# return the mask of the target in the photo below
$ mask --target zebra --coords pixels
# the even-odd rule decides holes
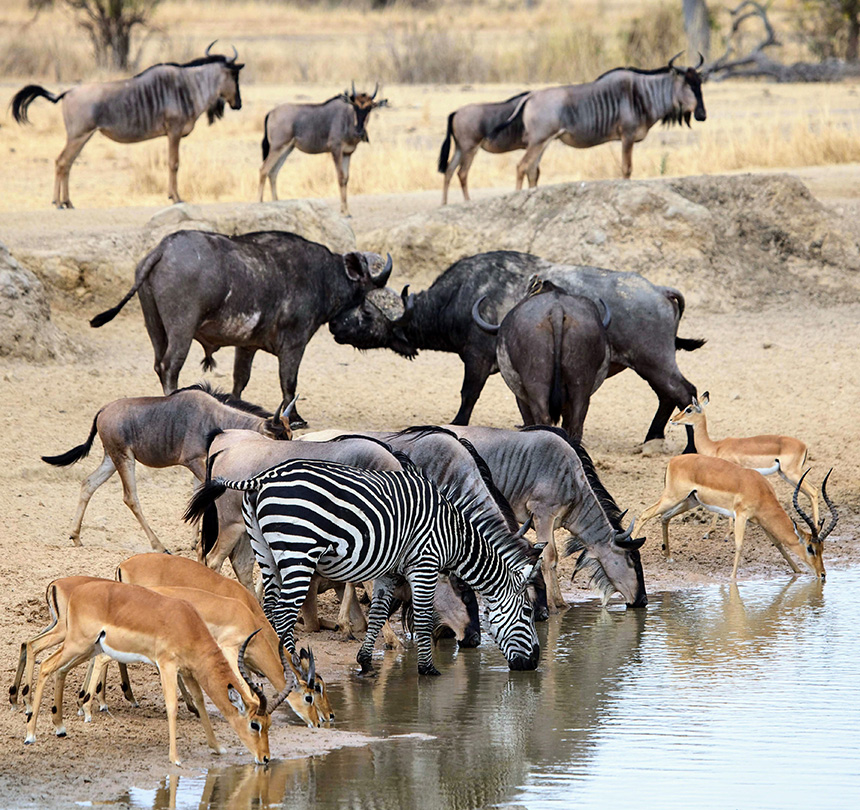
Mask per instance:
[[[396,453],[403,471],[366,471],[331,462],[291,460],[246,480],[232,481],[215,476],[194,495],[186,512],[186,521],[203,517],[203,533],[211,523],[206,514],[226,488],[244,490],[243,513],[264,582],[263,608],[288,651],[294,652],[294,624],[315,572],[335,581],[375,581],[366,635],[356,658],[363,674],[372,672],[371,655],[378,634],[388,614],[393,590],[402,577],[411,584],[419,674],[438,675],[432,656],[433,602],[438,572],[453,572],[485,597],[490,632],[513,670],[536,670],[540,649],[527,588],[541,561],[532,562],[524,553],[516,561],[509,555],[507,564],[497,550],[464,515],[456,498],[449,500],[401,453]]]

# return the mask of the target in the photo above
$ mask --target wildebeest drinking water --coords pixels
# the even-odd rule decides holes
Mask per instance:
[[[281,387],[287,401],[294,399],[299,365],[306,346],[318,328],[346,308],[357,306],[369,290],[385,286],[391,271],[392,261],[367,252],[334,253],[324,246],[288,232],[266,231],[234,236],[198,231],[182,231],[166,236],[137,266],[134,285],[118,305],[92,318],[91,325],[98,328],[112,319],[139,290],[145,323],[155,354],[155,369],[166,395],[178,387],[179,374],[194,339],[204,347],[203,370],[214,368],[213,353],[222,346],[235,346],[233,396],[239,398],[249,380],[254,355],[259,349],[278,356]],[[293,426],[305,425],[297,411],[293,410]]]
[[[78,85],[56,96],[39,85],[27,85],[12,98],[12,113],[17,123],[26,123],[29,104],[37,97],[43,97],[55,104],[63,99],[63,115],[68,141],[57,159],[53,204],[59,208],[73,208],[69,195],[69,175],[71,166],[85,145],[96,131],[117,142],[132,143],[163,136],[168,138],[169,199],[180,203],[177,181],[180,140],[192,131],[199,116],[206,111],[210,124],[223,116],[225,101],[234,109],[240,109],[239,72],[244,65],[236,62],[237,52],[231,58],[209,54],[213,41],[202,57],[181,65],[173,63],[156,64],[129,79]]]
[[[680,52],[664,67],[654,70],[618,68],[609,71],[590,83],[549,88],[530,93],[521,100],[510,117],[493,131],[492,137],[497,137],[508,128],[516,130],[510,137],[524,141],[526,152],[517,167],[516,189],[521,189],[524,177],[528,177],[530,188],[538,184],[540,159],[548,144],[557,138],[570,147],[585,148],[616,140],[622,141],[622,176],[627,180],[631,177],[633,144],[643,140],[652,126],[660,120],[667,124],[686,122],[688,126],[692,114],[698,122],[707,119],[701,89],[702,80],[698,70],[704,61],[702,56],[697,67],[678,68],[673,65]]]
[[[351,155],[361,141],[370,142],[365,128],[372,109],[388,105],[387,99],[375,100],[378,92],[378,83],[372,94],[356,93],[353,82],[351,93],[345,92],[320,104],[282,104],[270,111],[264,120],[264,135],[262,143],[263,163],[260,170],[258,198],[262,203],[266,178],[268,177],[273,200],[277,200],[277,176],[283,164],[294,148],[309,154],[330,153],[334,161],[341,197],[341,213],[348,217],[347,188]]]

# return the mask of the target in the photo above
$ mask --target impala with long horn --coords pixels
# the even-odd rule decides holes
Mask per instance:
[[[772,487],[759,472],[741,467],[723,459],[694,454],[673,457],[667,465],[664,490],[658,501],[643,511],[636,523],[635,532],[640,532],[647,521],[656,516],[661,516],[664,558],[671,559],[667,526],[673,517],[699,506],[734,519],[735,555],[731,578],[736,579],[746,525],[750,521],[759,524],[796,574],[801,571],[787,551],[792,551],[823,581],[826,575],[823,559],[824,541],[836,525],[839,514],[825,492],[829,471],[822,484],[821,494],[831,513],[830,523],[824,528],[814,522],[798,505],[798,494],[803,478],[796,485],[793,498],[794,508],[809,528],[809,532],[801,529],[780,505]]]
[[[170,761],[180,765],[176,747],[177,677],[180,671],[199,712],[209,746],[216,754],[225,752],[216,739],[206,711],[203,695],[204,690],[260,765],[269,762],[268,732],[271,720],[263,693],[248,677],[243,657],[251,638],[246,639],[238,653],[238,668],[242,676],[238,678],[201,617],[188,602],[163,596],[141,587],[105,580],[81,584],[71,592],[67,606],[65,637],[59,648],[44,661],[40,669],[25,743],[35,743],[35,731],[44,690],[51,675],[56,675],[53,721],[57,736],[63,737],[67,734],[63,721],[63,690],[68,671],[99,653],[104,653],[120,661],[153,663],[158,667],[168,719]]]
[[[263,163],[260,168],[258,198],[262,203],[266,179],[268,178],[273,200],[277,200],[277,179],[279,171],[294,148],[309,154],[330,153],[335,164],[341,200],[341,214],[348,217],[347,193],[350,159],[360,142],[369,142],[366,128],[371,110],[388,105],[387,99],[376,100],[379,87],[377,82],[373,94],[357,93],[353,81],[352,89],[318,104],[282,104],[268,112],[265,119],[262,146]]]
[[[789,436],[768,434],[742,438],[725,438],[714,442],[708,434],[707,419],[704,409],[709,404],[709,393],[705,392],[698,400],[694,395],[690,404],[671,417],[670,424],[692,426],[696,453],[723,459],[746,468],[754,469],[765,476],[777,473],[794,487],[798,486],[811,500],[814,524],[819,524],[819,508],[817,491],[809,482],[803,479],[803,469],[808,457],[808,446],[798,439]],[[719,516],[716,512],[710,530],[711,532]]]
[[[210,54],[212,42],[202,57],[183,64],[169,63],[157,64],[129,79],[79,85],[56,95],[38,85],[26,85],[12,99],[12,115],[19,124],[28,123],[28,107],[35,98],[43,97],[56,104],[62,99],[67,141],[56,162],[53,204],[59,208],[73,208],[69,195],[69,175],[72,164],[91,137],[98,131],[112,140],[122,143],[134,143],[166,135],[168,139],[168,196],[174,202],[181,202],[177,184],[180,140],[192,131],[199,116],[206,111],[210,125],[223,116],[226,101],[235,110],[242,109],[238,74],[244,64],[237,63],[235,46],[232,58]]]
[[[532,92],[522,98],[509,118],[490,134],[496,139],[510,128],[509,138],[523,141],[526,151],[516,169],[516,188],[521,190],[525,176],[531,188],[537,185],[540,173],[539,164],[546,147],[556,138],[568,146],[585,148],[616,140],[622,141],[622,176],[628,180],[632,173],[632,151],[634,143],[642,141],[657,122],[662,120],[664,124],[689,123],[692,116],[699,122],[707,119],[701,90],[702,78],[698,71],[704,62],[702,55],[695,67],[675,67],[674,63],[682,52],[671,58],[666,66],[655,70],[616,68],[603,74],[591,83],[549,88]]]

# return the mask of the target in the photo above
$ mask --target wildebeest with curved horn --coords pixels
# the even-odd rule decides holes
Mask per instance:
[[[299,366],[306,346],[318,328],[345,309],[357,306],[368,291],[385,286],[393,265],[390,254],[385,260],[376,253],[350,252],[341,255],[295,234],[281,231],[265,231],[234,236],[200,231],[181,231],[166,236],[137,266],[134,285],[118,305],[94,317],[90,323],[97,328],[111,320],[138,291],[146,326],[155,354],[155,369],[166,395],[177,388],[179,374],[194,339],[204,348],[203,371],[214,368],[213,353],[222,346],[235,346],[233,396],[239,398],[249,380],[254,355],[259,349],[278,356],[282,397],[289,402],[295,394]],[[294,409],[293,427],[306,425]]]
[[[597,304],[583,296],[568,294],[551,282],[534,278],[528,296],[510,310],[499,325],[488,324],[480,315],[481,297],[471,310],[475,321],[485,332],[497,335],[496,356],[501,375],[515,396],[524,425],[555,425],[561,418],[563,428],[576,442],[581,441],[584,421],[588,410],[590,397],[606,379],[610,363],[610,348],[606,330],[611,320],[611,312],[604,303],[602,316]]]
[[[67,137],[66,145],[56,161],[55,183],[53,204],[59,208],[73,208],[69,194],[69,175],[71,166],[85,145],[96,131],[119,143],[134,143],[166,135],[168,139],[169,198],[174,202],[181,202],[177,186],[180,140],[192,131],[199,116],[206,111],[210,125],[223,116],[225,101],[235,110],[242,109],[238,74],[244,64],[237,63],[237,53],[234,46],[232,58],[209,54],[214,42],[207,47],[204,56],[184,64],[168,63],[155,64],[130,79],[79,85],[57,95],[38,85],[27,85],[14,96],[11,103],[13,116],[18,123],[28,123],[28,106],[36,97],[43,97],[55,104],[63,99],[63,114]]]
[[[258,199],[262,203],[266,177],[269,181],[273,200],[278,200],[276,186],[278,174],[283,164],[294,148],[309,154],[330,153],[334,161],[340,191],[342,215],[349,216],[347,201],[347,188],[351,155],[361,141],[369,142],[366,127],[370,113],[375,108],[387,106],[387,99],[375,100],[379,89],[378,82],[372,95],[365,93],[356,93],[354,81],[351,89],[320,104],[282,104],[270,111],[264,120],[264,135],[262,143],[263,162],[260,170]]]
[[[627,180],[631,177],[633,144],[643,140],[652,126],[659,121],[669,124],[686,122],[689,127],[691,115],[699,122],[707,119],[701,90],[702,78],[698,71],[704,61],[702,55],[696,67],[679,68],[673,65],[682,52],[669,59],[667,66],[653,70],[618,68],[608,71],[590,83],[549,88],[532,92],[522,99],[510,117],[493,131],[492,136],[497,137],[507,128],[514,128],[511,138],[522,138],[527,151],[517,166],[516,188],[521,190],[524,177],[528,177],[530,188],[538,184],[540,159],[549,142],[557,138],[570,147],[585,148],[616,140],[622,141],[622,176]]]
[[[599,304],[601,300],[611,308],[612,318],[607,330],[611,348],[610,377],[629,367],[646,380],[661,401],[644,441],[662,440],[667,422],[675,407],[685,408],[696,393],[696,387],[682,376],[675,357],[676,349],[696,350],[706,341],[677,337],[678,326],[685,309],[685,298],[679,290],[651,283],[639,274],[578,265],[554,264],[531,254],[509,251],[490,251],[458,260],[436,279],[428,290],[402,297],[388,289],[373,291],[357,308],[345,310],[328,324],[337,341],[365,349],[385,347],[411,359],[422,349],[457,353],[465,365],[460,408],[451,423],[466,426],[489,375],[498,371],[495,337],[487,334],[476,325],[470,313],[476,299],[487,296],[482,308],[483,317],[499,321],[527,293],[530,276],[536,274],[572,294],[582,295]],[[688,431],[688,452],[694,452],[691,427]]]
[[[444,175],[442,205],[447,204],[449,185],[455,171],[457,171],[465,201],[470,201],[467,181],[471,164],[480,147],[491,153],[503,153],[526,147],[521,133],[510,127],[496,133],[496,129],[512,115],[518,103],[527,93],[523,92],[501,102],[466,105],[457,109],[448,116],[446,136],[441,147],[437,170]],[[449,163],[450,149],[452,138],[455,146],[454,154]]]

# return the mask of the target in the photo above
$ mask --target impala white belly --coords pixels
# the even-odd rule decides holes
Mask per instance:
[[[112,648],[105,642],[104,632],[103,631],[95,645],[101,649],[101,651],[120,663],[124,664],[135,663],[141,663],[154,664],[154,662],[143,655],[119,651]]]
[[[772,467],[762,468],[752,468],[764,476],[770,475],[775,473],[779,471],[780,467],[778,460]]]
[[[727,517],[735,518],[735,512],[731,510],[721,507],[699,501],[700,504],[707,510],[718,514]]]

